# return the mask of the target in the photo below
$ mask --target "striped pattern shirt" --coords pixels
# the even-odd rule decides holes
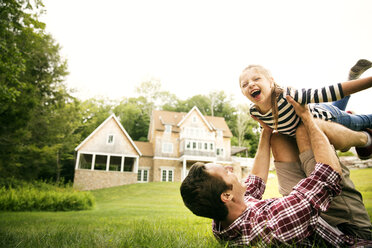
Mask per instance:
[[[339,84],[333,85],[319,89],[306,89],[298,90],[288,87],[284,88],[284,92],[278,97],[278,121],[277,132],[291,136],[295,136],[296,129],[300,122],[300,117],[297,116],[293,107],[285,98],[288,94],[296,101],[301,104],[308,104],[309,108],[314,117],[330,121],[334,116],[329,111],[316,104],[309,104],[310,103],[333,102],[342,99],[344,96],[340,82]],[[261,114],[255,105],[250,106],[250,114],[261,120],[266,124],[273,129],[276,127],[271,108],[266,114]]]
[[[319,216],[320,211],[326,211],[328,208],[333,197],[337,195],[341,192],[340,180],[341,176],[329,166],[321,163],[317,163],[314,170],[310,176],[301,180],[293,189],[292,193],[286,197],[261,200],[265,189],[265,184],[261,178],[250,174],[246,180],[247,188],[245,195],[245,201],[247,208],[229,227],[222,228],[219,222],[213,221],[213,233],[218,240],[229,242],[229,246],[243,246],[254,245],[258,247],[267,247],[268,244],[275,245],[282,244],[308,246],[312,247],[315,239],[320,237],[325,241],[333,246],[338,247],[346,245],[351,245],[355,242],[351,237],[344,234],[338,229],[330,225]]]

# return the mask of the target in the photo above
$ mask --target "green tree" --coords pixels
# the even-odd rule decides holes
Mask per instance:
[[[121,123],[133,140],[146,141],[147,139],[148,130],[150,121],[150,117],[148,113],[148,109],[145,107],[149,105],[147,99],[143,96],[136,98],[125,98],[114,108],[114,112],[120,119]]]
[[[64,103],[73,101],[65,89],[63,81],[67,73],[67,63],[59,55],[59,46],[45,30],[45,24],[38,21],[38,17],[43,13],[42,1],[8,0],[0,2],[0,116],[0,176],[38,177],[42,170],[40,164],[47,164],[50,156],[43,156],[47,153],[51,153],[50,149],[57,144],[49,134],[51,130],[53,115],[61,108]]]

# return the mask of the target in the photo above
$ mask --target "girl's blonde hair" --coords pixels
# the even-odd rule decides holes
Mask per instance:
[[[283,94],[283,89],[277,84],[276,84],[274,80],[273,84],[274,83],[271,94],[271,105],[273,118],[274,124],[274,130],[276,130],[277,132],[278,124],[278,99],[282,92]],[[270,71],[260,65],[249,65],[241,72],[249,71],[247,70],[255,69],[264,75],[266,78],[271,80],[272,78]],[[239,85],[241,82],[241,78],[239,78]]]

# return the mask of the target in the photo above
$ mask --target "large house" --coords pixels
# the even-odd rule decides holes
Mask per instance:
[[[204,116],[196,106],[187,113],[154,110],[151,117],[148,135],[149,142],[133,141],[115,115],[111,115],[76,148],[77,154],[74,183],[75,187],[84,190],[96,189],[140,182],[177,181],[182,181],[186,176],[192,164],[198,161],[205,162],[217,162],[226,166],[231,166],[241,176],[241,166],[232,160],[231,153],[231,141],[232,134],[223,117]]]

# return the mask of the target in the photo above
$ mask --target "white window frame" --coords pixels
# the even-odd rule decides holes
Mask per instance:
[[[215,149],[214,148],[214,144],[215,143],[211,142],[209,144],[209,149],[210,151],[214,151]]]
[[[143,168],[142,167],[138,168],[137,182],[141,183],[145,183],[149,182],[149,170],[150,172],[149,168]],[[144,174],[145,170],[147,173],[147,177],[145,181],[144,179]],[[138,180],[138,175],[140,175],[140,180]]]
[[[172,125],[166,124],[165,125],[165,133],[171,133],[172,131]]]
[[[161,182],[170,182],[174,182],[174,168],[161,168],[160,179]],[[163,172],[166,171],[166,176],[165,180],[167,181],[163,181]],[[172,172],[172,176],[171,181],[169,181],[169,174],[170,170]]]
[[[193,123],[197,123],[197,118],[194,114],[192,117],[192,121]]]
[[[113,145],[115,140],[115,135],[113,134],[108,134],[106,142],[106,144],[111,145]],[[112,142],[110,142],[110,137],[112,137]]]
[[[220,157],[224,157],[225,151],[224,147],[219,147],[217,148],[216,149],[216,155]],[[218,154],[219,153],[221,154]]]
[[[164,142],[162,145],[162,153],[169,153],[169,154],[173,153],[174,149],[173,143],[168,142]]]

